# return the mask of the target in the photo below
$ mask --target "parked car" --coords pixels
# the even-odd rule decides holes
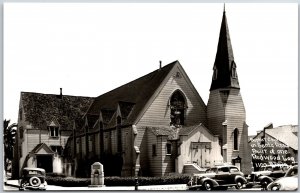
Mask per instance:
[[[267,186],[267,190],[278,190],[282,191],[293,190],[297,190],[298,188],[298,166],[296,165],[289,168],[289,169],[286,173],[284,177],[278,179],[271,183]]]
[[[247,177],[248,183],[247,182],[247,187],[250,187],[256,185],[261,185],[261,186],[264,190],[267,186],[269,184],[278,178],[283,177],[289,167],[287,164],[275,164],[273,165],[268,165],[260,167],[259,171],[252,172],[250,176]]]
[[[21,175],[21,179],[19,181],[19,190],[31,189],[42,190],[46,190],[47,184],[46,179],[45,181],[46,174],[44,169],[40,168],[31,168],[25,167],[27,168],[23,168]]]
[[[228,165],[230,166],[219,166],[213,167],[209,169],[204,173],[196,174],[194,174],[188,184],[188,189],[191,190],[198,190],[200,189],[205,190],[222,189],[226,189],[231,186],[235,186],[238,189],[242,188],[244,184],[246,184],[247,180],[245,178],[243,173],[239,171],[239,170],[236,166],[232,166]]]

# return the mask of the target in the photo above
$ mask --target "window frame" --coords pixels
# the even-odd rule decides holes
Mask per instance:
[[[60,130],[58,126],[48,126],[49,134],[50,137],[53,138],[59,138],[60,134],[59,135],[59,130]],[[53,128],[53,132],[52,130]]]

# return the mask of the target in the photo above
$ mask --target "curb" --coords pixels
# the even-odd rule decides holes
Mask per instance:
[[[13,184],[12,184],[5,182],[4,184],[7,186],[15,187],[19,188],[19,185]]]

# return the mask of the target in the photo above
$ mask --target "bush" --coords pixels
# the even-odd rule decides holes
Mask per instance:
[[[66,187],[83,187],[87,186],[91,184],[91,182],[90,178],[82,178],[64,177],[54,177],[48,176],[47,175],[46,180],[49,186],[50,185],[54,185]]]
[[[187,184],[190,179],[190,175],[171,175],[173,176],[152,177],[138,177],[138,184],[139,186],[146,185],[154,185],[175,184]],[[82,187],[87,186],[91,184],[91,182],[90,178],[84,178],[62,177],[57,177],[47,176],[46,180],[49,185],[55,185],[69,187]],[[135,177],[105,177],[104,180],[104,184],[107,186],[135,186]]]
[[[66,175],[61,173],[46,173],[46,176],[49,177],[66,177]]]

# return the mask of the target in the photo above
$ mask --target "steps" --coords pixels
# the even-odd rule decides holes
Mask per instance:
[[[184,164],[183,171],[183,173],[188,174],[200,173],[204,173],[206,169],[204,168],[202,168],[198,165],[194,163],[186,163],[188,164]]]

